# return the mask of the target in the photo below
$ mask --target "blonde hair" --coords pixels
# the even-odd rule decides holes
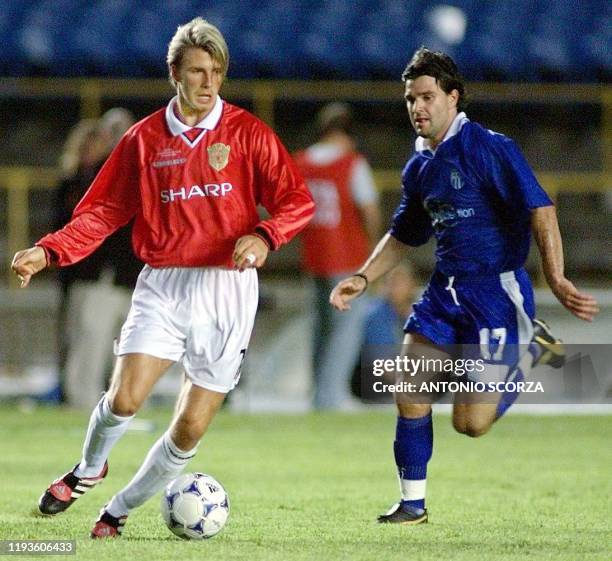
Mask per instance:
[[[110,142],[109,151],[118,144],[118,143],[127,130],[134,124],[135,120],[134,116],[132,112],[122,107],[113,107],[105,112],[100,119],[100,130],[108,136],[108,141]]]
[[[72,127],[64,143],[58,164],[62,177],[72,177],[77,171],[81,163],[87,144],[95,140],[99,135],[99,124],[98,120],[89,118],[80,120],[77,124]]]
[[[197,17],[186,24],[179,26],[168,47],[167,60],[169,71],[169,78],[172,85],[176,87],[176,82],[172,76],[171,67],[173,65],[180,66],[184,53],[187,48],[194,47],[201,48],[211,56],[211,58],[222,66],[224,76],[227,72],[229,64],[229,54],[227,45],[225,40],[219,29],[201,17]]]

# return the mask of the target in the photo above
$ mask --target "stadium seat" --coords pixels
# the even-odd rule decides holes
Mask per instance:
[[[598,18],[589,22],[587,29],[577,37],[578,44],[577,49],[579,49],[584,60],[584,73],[590,73],[584,78],[608,82],[612,81],[612,24],[612,3],[599,0],[595,0],[589,10],[590,14],[599,14]]]
[[[515,81],[530,72],[526,54],[525,33],[530,29],[531,13],[535,4],[527,0],[517,0],[513,2],[492,2],[480,7],[479,12],[472,12],[473,24],[478,33],[469,33],[467,44],[478,57],[478,62],[481,67],[481,74],[484,79],[494,80]]]
[[[167,41],[178,25],[199,14],[218,26],[227,38],[231,55],[230,75],[235,77],[358,78],[396,79],[413,51],[422,44],[434,49],[443,49],[456,59],[466,77],[471,80],[563,80],[592,81],[609,76],[612,63],[610,55],[612,4],[604,0],[515,0],[511,2],[485,2],[481,0],[447,0],[436,2],[421,0],[313,0],[306,5],[298,0],[242,0],[238,2],[217,2],[213,0],[153,0],[140,3],[130,3],[120,0],[17,0],[7,2],[0,14],[0,39],[3,45],[0,72],[10,75],[109,75],[164,76]],[[453,28],[452,15],[458,16],[457,29]]]
[[[421,2],[408,3],[395,0],[382,0],[366,17],[360,18],[359,27],[356,33],[356,46],[364,68],[369,77],[399,79],[411,52],[419,46],[415,33],[421,23],[420,14],[422,6]]]
[[[231,52],[235,52],[235,41],[239,43],[239,49],[233,57],[235,65],[234,74],[237,70],[244,77],[260,77],[273,76],[281,78],[295,76],[299,69],[295,64],[297,54],[295,36],[295,30],[301,27],[301,12],[298,1],[274,1],[259,10],[258,16],[245,19],[241,30],[237,30],[233,42],[229,43]]]
[[[69,51],[65,33],[66,27],[73,22],[72,10],[74,2],[70,0],[59,0],[55,2],[51,0],[46,0],[36,3],[32,3],[23,15],[20,28],[16,30],[16,42],[21,52],[21,59],[24,63],[27,72],[37,74],[45,74],[51,72],[64,73],[66,63],[65,58]]]
[[[534,19],[534,25],[531,32],[526,41],[528,48],[527,53],[532,65],[537,69],[540,78],[555,81],[565,81],[579,79],[581,74],[588,75],[587,61],[583,58],[579,42],[579,38],[588,33],[591,16],[585,9],[589,2],[573,3],[565,1],[557,0],[548,4]],[[566,32],[571,28],[571,33]]]
[[[100,0],[84,9],[75,26],[71,38],[75,63],[82,69],[91,74],[109,75],[116,74],[122,63],[123,53],[123,38],[125,23],[129,14],[129,6],[120,0]]]
[[[364,76],[363,69],[356,55],[355,43],[359,40],[357,36],[358,23],[363,16],[362,12],[363,6],[347,0],[332,0],[321,5],[318,9],[313,11],[304,21],[304,31],[299,37],[301,55],[310,76],[322,78],[355,78]]]
[[[34,2],[31,0],[26,0],[22,2],[13,2],[6,4],[0,12],[0,41],[2,45],[2,55],[0,58],[0,73],[5,74],[17,74],[24,71],[22,51],[19,41],[19,35],[18,30],[21,29],[22,23],[26,13],[30,11]]]

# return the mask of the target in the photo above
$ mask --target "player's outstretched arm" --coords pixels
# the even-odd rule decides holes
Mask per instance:
[[[35,246],[28,249],[19,251],[14,256],[11,267],[17,276],[21,284],[21,288],[27,287],[32,276],[44,269],[47,265],[47,259],[44,251],[40,246]]]
[[[599,311],[598,303],[593,297],[578,290],[571,281],[566,278],[564,272],[564,264],[562,243],[556,213],[555,206],[547,206],[534,209],[532,213],[532,230],[540,252],[544,274],[548,284],[558,300],[575,316],[585,321],[591,321]]]
[[[357,273],[366,277],[353,275],[342,280],[335,286],[330,295],[330,304],[339,311],[349,310],[351,301],[365,292],[369,282],[373,282],[383,276],[405,258],[409,250],[408,246],[399,241],[387,232],[380,241],[366,262]]]

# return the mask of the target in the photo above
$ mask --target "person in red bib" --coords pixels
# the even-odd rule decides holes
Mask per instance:
[[[377,192],[370,167],[365,157],[356,150],[351,109],[347,104],[335,102],[325,106],[317,116],[319,139],[317,143],[296,154],[296,161],[316,202],[315,216],[303,233],[303,268],[312,276],[314,283],[314,305],[313,352],[314,387],[313,406],[318,409],[349,409],[352,402],[349,380],[358,355],[367,301],[356,302],[349,314],[342,314],[329,307],[329,294],[336,283],[348,273],[356,270],[369,253],[378,237],[381,220]]]
[[[173,421],[165,434],[155,443],[134,478],[105,505],[92,530],[92,538],[119,536],[129,512],[150,498],[183,470],[228,392],[237,384],[253,325],[258,299],[257,268],[263,266],[270,250],[276,250],[304,228],[314,213],[314,202],[290,155],[270,128],[248,112],[223,100],[218,94],[230,63],[227,46],[219,30],[200,17],[178,28],[169,45],[167,59],[171,82],[177,94],[166,106],[129,128],[76,208],[70,222],[63,229],[42,238],[34,247],[16,253],[11,266],[25,288],[33,275],[49,265],[67,266],[91,254],[112,232],[133,219],[132,243],[137,257],[145,263],[134,290],[132,305],[117,345],[118,357],[111,385],[91,414],[81,460],[67,473],[52,483],[39,499],[39,511],[49,516],[63,511],[108,474],[108,455],[158,380],[173,363],[180,362],[189,380],[180,396]],[[261,203],[271,216],[261,221],[256,210]]]

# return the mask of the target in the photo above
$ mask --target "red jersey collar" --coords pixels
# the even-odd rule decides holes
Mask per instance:
[[[177,102],[178,96],[174,96],[169,102],[166,108],[165,116],[168,127],[173,136],[178,136],[194,128],[200,128],[210,130],[215,129],[221,117],[223,108],[223,101],[220,96],[218,96],[214,106],[210,113],[198,123],[192,127],[187,125],[178,119],[178,118],[175,114],[174,107]]]

